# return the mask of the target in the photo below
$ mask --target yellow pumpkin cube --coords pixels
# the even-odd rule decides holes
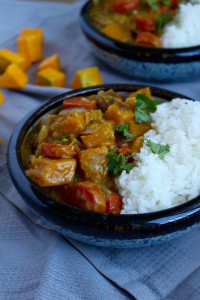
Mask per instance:
[[[103,81],[99,70],[98,67],[90,67],[92,68],[82,69],[84,70],[79,70],[76,72],[71,84],[71,87],[74,89],[82,88],[85,87],[98,85],[103,84]]]
[[[55,55],[52,55],[46,58],[39,64],[38,69],[39,71],[47,68],[52,68],[60,71],[61,70],[61,66],[60,59],[58,54],[53,54]]]
[[[63,72],[56,70],[52,68],[49,68],[42,70],[37,73],[36,84],[39,85],[44,86],[61,87],[65,87],[66,76]]]
[[[18,52],[22,55],[24,56],[32,62],[36,62],[40,61],[43,57],[43,30],[41,29],[24,29],[21,31],[21,35],[20,35],[17,40],[18,48]]]
[[[0,145],[2,143],[2,139],[0,137]]]
[[[25,28],[21,30],[21,36],[29,36],[34,35],[38,37],[40,41],[40,42],[43,46],[43,29],[39,28]]]
[[[117,23],[112,23],[106,26],[101,29],[101,32],[108,36],[112,38],[120,41],[127,42],[132,40],[131,34],[125,29],[120,25]]]
[[[8,66],[12,63],[14,63],[18,65],[23,71],[27,71],[30,68],[31,64],[29,60],[23,56],[11,51],[7,49],[4,49],[0,50],[0,74],[2,74]]]
[[[28,77],[21,68],[17,65],[13,63],[9,65],[3,74],[0,78],[0,87],[3,88],[22,88],[26,85],[28,81]]]

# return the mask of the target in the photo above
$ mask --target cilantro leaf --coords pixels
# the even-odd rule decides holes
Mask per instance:
[[[141,122],[150,123],[151,121],[150,113],[156,112],[157,106],[160,102],[158,100],[154,100],[150,99],[147,95],[143,94],[137,94],[136,96],[136,100],[135,117],[137,123],[143,123]]]
[[[64,142],[68,140],[70,136],[70,134],[66,134],[68,135],[56,137],[55,140],[56,141],[60,141]]]
[[[117,154],[113,152],[109,152],[106,156],[109,160],[107,164],[107,166],[111,174],[114,175],[120,174],[123,170],[126,170],[128,172],[133,168],[133,164],[132,163],[128,163],[129,158],[135,156],[135,153],[134,153],[131,155],[126,155],[126,156],[121,153],[118,156]]]
[[[167,143],[166,145],[157,144],[153,142],[149,139],[148,139],[146,144],[151,150],[154,154],[158,154],[158,155],[160,159],[164,159],[164,156],[168,153],[170,152],[170,147]]]
[[[147,0],[148,5],[149,5],[152,10],[157,11],[158,9],[158,5],[155,1],[149,0]]]
[[[170,6],[170,4],[169,0],[160,0],[160,3],[168,7]]]
[[[157,33],[161,34],[160,33],[162,32],[162,27],[163,29],[164,25],[170,21],[171,21],[172,18],[170,14],[166,13],[162,14],[164,15],[159,15],[156,22],[156,27]]]
[[[121,134],[128,139],[132,139],[133,137],[133,133],[128,131],[130,130],[129,129],[128,124],[121,124],[119,125],[114,127],[114,131]]]

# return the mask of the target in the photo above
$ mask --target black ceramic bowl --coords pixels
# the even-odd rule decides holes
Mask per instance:
[[[121,72],[131,75],[134,78],[139,78],[143,80],[166,81],[175,81],[188,80],[196,76],[200,75],[200,46],[174,49],[160,48],[156,48],[137,46],[115,40],[105,35],[95,28],[92,23],[89,16],[92,3],[92,1],[88,1],[83,7],[80,13],[80,25],[92,48],[95,55],[105,63]]]
[[[68,237],[76,239],[91,244],[104,246],[123,247],[132,247],[144,245],[149,245],[169,240],[199,225],[200,219],[200,196],[184,204],[172,208],[157,212],[140,214],[116,215],[111,215],[99,213],[95,213],[76,208],[72,206],[58,202],[46,194],[33,182],[28,178],[22,164],[21,153],[22,143],[26,134],[35,123],[45,114],[49,113],[54,109],[62,105],[63,99],[69,98],[75,96],[87,96],[96,93],[100,90],[106,90],[111,88],[118,92],[133,92],[144,86],[126,85],[105,85],[77,90],[68,92],[51,99],[27,115],[18,125],[15,129],[10,139],[7,154],[7,162],[10,175],[14,184],[26,203],[31,207],[35,214],[36,214],[54,229]],[[157,97],[165,101],[169,101],[176,97],[185,98],[183,95],[153,87],[151,87],[153,97]]]

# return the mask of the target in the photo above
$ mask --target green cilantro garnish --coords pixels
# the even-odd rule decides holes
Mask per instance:
[[[149,5],[152,10],[157,11],[158,9],[158,5],[155,1],[149,0],[147,0],[148,5]]]
[[[171,21],[172,17],[169,15],[171,14],[165,13],[163,15],[159,15],[157,19],[156,25],[157,31],[157,33],[161,33],[162,31],[163,26],[170,21]]]
[[[56,143],[58,141],[62,141],[63,142],[68,141],[68,140],[70,136],[70,134],[66,134],[68,135],[56,137],[55,139]]]
[[[170,6],[170,4],[169,0],[160,0],[159,2],[164,5],[168,7]]]
[[[114,131],[121,134],[128,139],[132,139],[133,137],[133,133],[131,132],[129,132],[128,124],[121,124],[119,125],[114,127]]]
[[[150,123],[151,121],[150,113],[156,112],[157,106],[160,102],[158,100],[154,100],[150,99],[147,95],[143,94],[137,94],[136,96],[136,100],[135,117],[137,123],[143,123],[141,122]]]
[[[112,175],[116,175],[120,173],[124,170],[125,170],[128,172],[133,168],[133,164],[132,163],[128,163],[129,158],[135,156],[135,153],[134,153],[131,155],[126,155],[126,156],[121,153],[118,156],[117,154],[113,152],[109,152],[106,156],[109,160],[107,164],[107,166],[109,170]]]
[[[149,139],[148,139],[146,144],[151,150],[154,154],[158,154],[158,155],[160,159],[164,159],[164,156],[168,153],[170,152],[170,147],[167,143],[166,145],[157,144],[153,142]]]

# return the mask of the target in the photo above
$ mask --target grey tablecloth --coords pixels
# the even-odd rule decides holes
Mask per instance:
[[[30,84],[22,91],[3,90],[7,102],[0,107],[0,135],[3,139],[3,143],[0,147],[0,300],[63,299],[131,299],[135,298],[139,300],[159,300],[163,299],[172,300],[200,299],[200,230],[197,229],[177,239],[162,245],[138,249],[127,249],[123,250],[102,248],[91,246],[67,239],[55,232],[33,214],[14,188],[7,171],[5,154],[9,138],[15,126],[24,115],[50,97],[65,91],[65,89],[39,88],[34,86],[37,64],[29,70]],[[11,1],[0,1],[0,48],[8,48],[16,51],[16,38],[23,27],[43,27],[45,39],[44,56],[59,52],[64,70],[67,74],[67,87],[69,87],[75,70],[95,65],[99,66],[105,83],[143,83],[121,75],[105,66],[96,60],[80,30],[78,20],[79,11],[83,2],[71,5],[67,4]],[[159,86],[184,93],[189,97],[200,99],[200,77],[189,82],[181,83],[159,84]]]

